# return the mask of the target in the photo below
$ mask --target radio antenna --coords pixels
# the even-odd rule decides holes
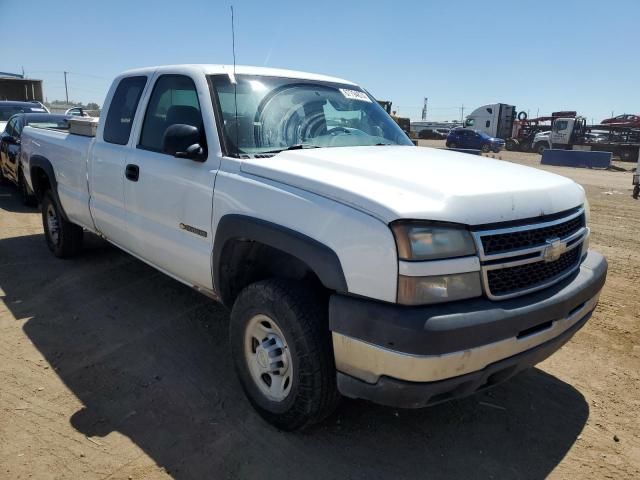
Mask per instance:
[[[233,5],[230,6],[231,14],[232,45],[233,63],[233,74],[234,94],[235,116],[235,126],[236,140],[235,144],[236,150],[236,155],[239,159],[240,155],[239,138],[238,106],[237,105],[237,90],[236,67],[235,38],[234,17],[234,10]]]

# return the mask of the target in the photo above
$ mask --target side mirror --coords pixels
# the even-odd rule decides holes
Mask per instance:
[[[5,141],[9,144],[15,145],[19,145],[20,143],[20,139],[13,136],[7,136],[6,138],[5,136]]]
[[[199,142],[201,137],[199,129],[193,125],[181,124],[173,124],[166,129],[163,138],[163,152],[179,158],[186,158],[198,161],[204,161],[203,155],[204,151]]]

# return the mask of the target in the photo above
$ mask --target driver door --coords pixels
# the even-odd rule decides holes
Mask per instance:
[[[24,123],[23,115],[13,116],[7,127],[7,132],[11,135],[4,138],[2,149],[2,162],[3,170],[8,178],[17,183],[18,181],[18,163],[21,146],[20,145],[20,136]]]
[[[165,74],[157,77],[147,100],[143,118],[138,127],[136,145],[127,161],[124,174],[124,200],[127,213],[127,224],[133,238],[132,251],[138,256],[189,284],[212,289],[211,256],[213,245],[212,226],[213,189],[218,167],[218,157],[207,151],[205,161],[174,157],[163,152],[163,136],[168,127],[175,124],[186,124],[196,126],[201,132],[200,145],[206,150],[208,138],[213,138],[214,132],[205,131],[201,106],[211,102],[206,84],[196,87],[196,82],[205,79],[193,79],[187,75]]]
[[[569,144],[574,121],[571,119],[562,119],[560,120],[556,120],[553,125],[552,130],[550,137],[550,141],[553,148],[555,148],[554,145],[567,145]]]

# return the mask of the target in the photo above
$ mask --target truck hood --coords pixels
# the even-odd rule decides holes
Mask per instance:
[[[423,219],[475,225],[535,217],[560,212],[581,205],[584,201],[584,189],[570,179],[537,169],[479,156],[431,148],[403,146],[374,146],[325,148],[285,151],[270,158],[255,158],[244,160],[241,166],[242,172],[290,185],[349,205],[374,216],[387,223],[399,219]]]

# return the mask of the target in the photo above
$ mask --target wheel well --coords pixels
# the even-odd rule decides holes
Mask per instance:
[[[247,286],[255,282],[269,278],[284,278],[307,282],[313,287],[324,289],[320,280],[313,270],[303,261],[288,253],[260,242],[241,239],[230,239],[225,243],[220,256],[219,283],[216,287],[224,305],[230,307],[240,292]]]
[[[31,167],[31,179],[33,190],[39,202],[41,202],[43,194],[47,190],[51,188],[51,183],[49,178],[47,174],[43,168],[39,167]]]

